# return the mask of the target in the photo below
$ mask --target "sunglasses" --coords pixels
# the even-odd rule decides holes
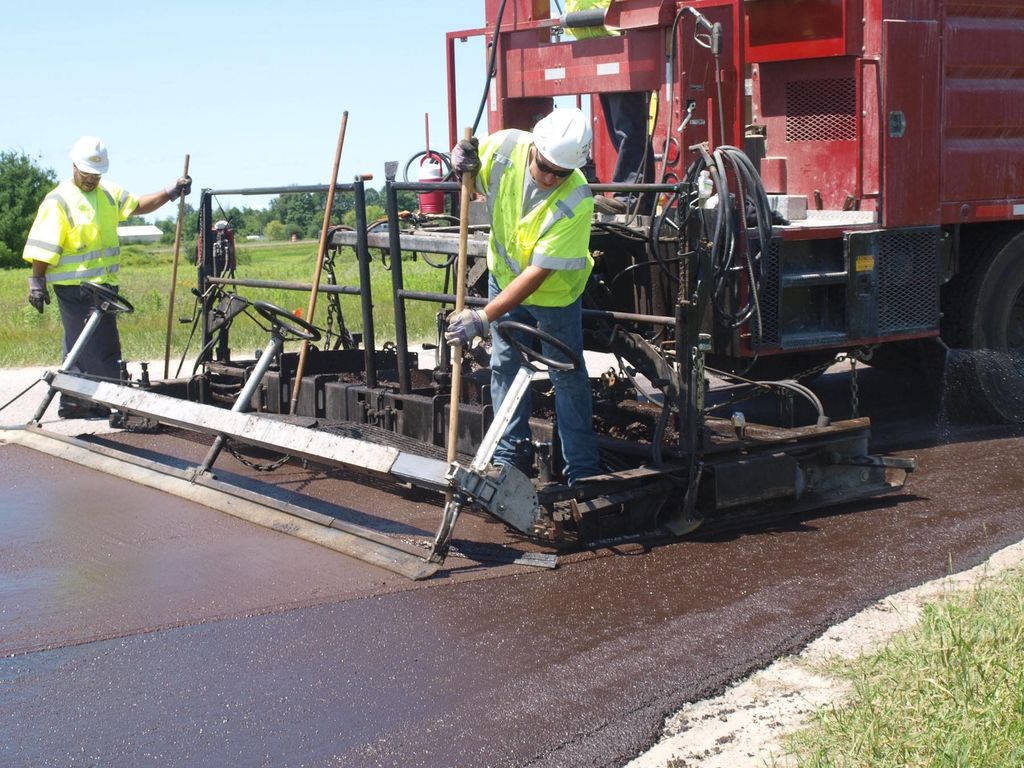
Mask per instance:
[[[572,174],[573,169],[563,169],[553,167],[547,164],[542,160],[538,151],[534,147],[534,162],[540,172],[554,176],[554,177],[563,179]]]

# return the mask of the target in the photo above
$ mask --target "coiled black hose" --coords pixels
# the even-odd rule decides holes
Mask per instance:
[[[715,211],[712,234],[704,231],[710,242],[713,269],[712,284],[712,301],[716,318],[729,328],[736,328],[753,318],[755,342],[763,335],[759,297],[762,278],[762,259],[770,245],[772,234],[772,213],[769,201],[757,170],[746,154],[736,147],[724,145],[711,152],[702,144],[697,148],[700,155],[694,166],[696,178],[705,169],[710,173],[718,196],[717,209],[704,209],[704,227],[708,226],[711,212]],[[746,297],[741,301],[741,273],[746,277]],[[730,189],[730,178],[735,182],[735,191]]]

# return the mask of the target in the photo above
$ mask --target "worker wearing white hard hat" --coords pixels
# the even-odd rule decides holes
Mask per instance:
[[[556,109],[537,123],[532,132],[513,129],[494,133],[477,146],[475,139],[461,141],[452,151],[453,166],[459,173],[477,169],[477,190],[486,196],[491,222],[488,251],[489,301],[482,309],[468,308],[450,318],[446,338],[451,344],[468,345],[485,334],[492,322],[511,320],[533,326],[563,342],[581,361],[583,356],[582,299],[594,262],[588,248],[594,201],[580,168],[588,161],[592,139],[591,119],[577,108]],[[601,472],[596,441],[592,429],[592,394],[586,369],[549,372],[554,387],[557,423],[565,464],[565,479],[570,485]],[[530,474],[533,461],[529,418],[531,407],[529,393],[521,401],[494,454],[494,463],[509,464]],[[491,395],[494,408],[499,409],[521,364],[519,355],[505,339],[494,333],[491,357]],[[568,363],[565,353],[542,341],[543,355]]]
[[[32,274],[29,280],[29,303],[41,313],[50,301],[50,285],[57,297],[64,333],[64,355],[74,346],[93,306],[92,297],[79,286],[84,282],[103,284],[116,290],[120,263],[117,224],[134,214],[146,214],[190,191],[191,179],[183,176],[162,190],[141,196],[133,195],[114,183],[101,178],[109,169],[109,156],[104,142],[96,136],[82,136],[71,148],[72,175],[47,194],[38,210],[23,253],[23,259],[31,264]],[[120,344],[114,314],[104,314],[89,343],[80,351],[73,371],[97,377],[117,380],[119,374]],[[61,418],[94,417],[109,414],[109,409],[92,407],[62,395],[59,411]]]

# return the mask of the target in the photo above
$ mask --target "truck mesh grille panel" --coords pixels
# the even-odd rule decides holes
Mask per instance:
[[[856,141],[856,84],[854,78],[836,78],[832,79],[790,81],[786,85],[786,142],[831,141]]]
[[[939,239],[937,230],[933,229],[919,230],[895,230],[881,233],[878,268],[879,291],[878,330],[880,335],[937,327],[939,317],[938,254]]]
[[[762,258],[762,274],[759,297],[762,319],[762,331],[761,346],[777,346],[779,342],[780,286],[779,264],[780,258],[780,244],[778,240],[772,240],[767,255]]]

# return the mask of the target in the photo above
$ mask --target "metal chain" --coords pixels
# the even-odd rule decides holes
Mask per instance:
[[[851,374],[851,418],[856,419],[859,415],[859,387],[857,373],[857,355],[850,355],[848,358],[850,364]]]
[[[289,461],[292,457],[287,454],[283,455],[280,459],[269,464],[260,464],[246,458],[234,449],[230,440],[225,440],[225,447],[232,456],[241,463],[246,466],[260,472],[267,472],[276,470]]]
[[[866,363],[872,359],[875,347],[867,346],[852,351],[847,356],[850,362],[851,370],[851,418],[859,418],[859,387],[857,365],[858,361]]]
[[[798,381],[823,372],[838,362],[842,362],[845,356],[841,354],[825,362],[808,368],[788,378]]]
[[[337,309],[337,297],[329,294],[327,302],[326,328],[324,334],[324,350],[332,349],[332,342],[333,329],[336,321]],[[336,281],[334,260],[337,252],[328,249],[323,266],[323,271],[327,273],[327,285],[335,285]]]

